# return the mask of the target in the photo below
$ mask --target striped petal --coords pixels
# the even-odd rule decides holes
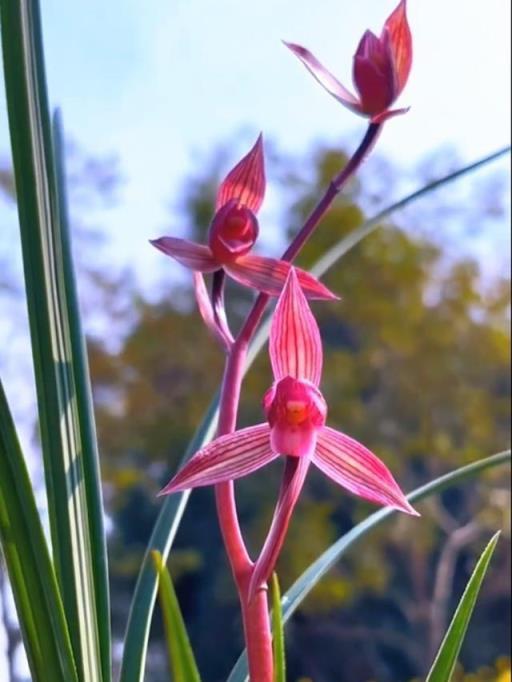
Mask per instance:
[[[289,376],[295,379],[310,381],[317,387],[320,381],[322,368],[322,347],[320,334],[318,326],[299,283],[295,268],[291,268],[284,288],[274,311],[270,332],[269,351],[275,381],[279,381],[285,377]]]
[[[233,342],[233,338],[229,330],[225,317],[221,317],[215,315],[211,300],[206,287],[202,272],[193,271],[194,283],[194,291],[199,311],[204,322],[212,334],[219,339],[224,347],[229,349]]]
[[[220,186],[216,200],[216,211],[223,207],[230,200],[236,200],[242,205],[250,209],[255,213],[259,210],[264,198],[266,184],[264,164],[263,143],[262,135],[260,134],[254,146],[249,152],[228,174]]]
[[[209,247],[188,240],[170,237],[161,237],[160,239],[150,240],[151,244],[167,255],[173,258],[186,267],[195,271],[204,272],[213,272],[221,267],[214,258]]]
[[[324,88],[331,95],[342,104],[357,113],[361,113],[361,104],[359,100],[333,76],[331,72],[324,67],[316,58],[314,55],[305,48],[297,44],[291,43],[284,41],[284,43],[299,59],[314,77]]]
[[[224,269],[231,277],[244,286],[250,287],[272,296],[278,296],[282,290],[291,267],[290,263],[272,258],[257,256],[251,254],[238,258],[235,262],[223,265]],[[313,276],[299,268],[295,268],[300,285],[308,298],[322,300],[336,300],[339,298]]]
[[[221,436],[213,441],[197,452],[162,490],[159,494],[163,495],[197,487],[212,485],[225,481],[233,480],[252,473],[277,457],[270,447],[270,429],[267,423],[239,430],[233,433]]]
[[[248,592],[248,600],[251,601],[257,590],[264,586],[273,571],[284,542],[291,517],[305,480],[310,463],[309,458],[305,457],[298,458],[289,456],[286,460],[285,468],[277,505],[273,517],[270,529],[259,557],[253,571]]]
[[[403,90],[409,75],[412,64],[412,35],[408,23],[406,13],[406,0],[402,0],[385,22],[384,31],[388,32],[390,39],[390,47],[392,52],[398,91],[397,96]]]
[[[419,516],[406,499],[390,472],[380,459],[359,442],[340,432],[328,427],[323,427],[318,434],[317,445],[312,460],[317,467],[331,479],[354,494],[375,503],[391,507],[412,515]]]

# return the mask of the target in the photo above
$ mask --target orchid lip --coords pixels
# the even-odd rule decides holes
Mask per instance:
[[[240,257],[248,253],[254,245],[258,236],[259,230],[257,218],[251,210],[243,205],[236,199],[232,199],[216,212],[210,227],[208,238],[209,246],[215,258],[221,263],[227,263],[235,261]]]

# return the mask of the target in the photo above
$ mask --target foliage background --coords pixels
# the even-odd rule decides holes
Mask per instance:
[[[509,437],[509,286],[504,274],[482,275],[478,262],[443,248],[442,226],[455,219],[463,226],[466,210],[481,230],[501,229],[504,223],[500,177],[493,176],[484,203],[480,191],[459,216],[445,206],[446,196],[431,197],[370,236],[327,276],[327,284],[344,295],[341,305],[315,305],[325,345],[324,391],[330,407],[329,422],[364,441],[382,456],[407,490],[447,470],[503,448]],[[175,469],[186,444],[222,375],[222,355],[198,321],[188,277],[175,278],[177,268],[169,261],[169,274],[151,299],[139,292],[129,273],[95,268],[92,255],[102,237],[92,232],[87,219],[92,202],[112,199],[118,174],[110,162],[89,160],[71,145],[71,187],[85,198],[76,218],[76,254],[81,267],[81,300],[93,330],[89,343],[108,514],[114,632],[120,641],[138,568],[159,504],[155,494]],[[505,658],[509,653],[510,593],[509,492],[503,472],[494,472],[422,506],[422,520],[399,518],[375,533],[320,584],[288,627],[289,672],[291,680],[409,680],[426,670],[483,542],[493,528],[506,526],[463,651],[463,663],[471,672]],[[224,557],[210,490],[195,491],[170,559],[172,571],[200,665],[207,679],[223,680],[241,646],[237,602]],[[367,514],[371,506],[353,499],[313,472],[297,509],[279,569],[284,588],[331,542]],[[283,238],[292,234],[312,205],[319,190],[347,159],[341,151],[320,145],[306,154],[307,163],[272,152],[271,179],[281,199]],[[382,204],[396,176],[392,166],[380,159],[344,192],[300,259],[305,267]],[[261,541],[270,518],[279,478],[279,463],[238,485],[242,520],[254,549]],[[220,170],[215,154],[210,167],[187,179],[182,190],[184,235],[204,240]],[[260,399],[271,378],[264,353],[247,377],[240,418],[241,425],[261,419]],[[156,620],[147,679],[157,682],[168,678],[161,640],[161,624]],[[234,287],[230,290],[231,315],[236,325],[251,295]],[[3,296],[18,302],[18,283],[11,281]],[[12,647],[18,637],[6,609]],[[9,194],[9,176],[6,168],[4,187]],[[118,332],[109,333],[114,320]]]
[[[187,273],[146,245],[146,238],[163,232],[204,238],[217,181],[261,127],[274,133],[267,142],[271,187],[262,222],[262,250],[275,252],[297,228],[318,193],[354,146],[359,130],[350,120],[277,51],[278,38],[291,36],[339,45],[331,54],[332,63],[348,63],[354,35],[385,11],[370,0],[349,16],[310,17],[300,25],[305,8],[276,2],[271,23],[264,2],[249,14],[223,1],[225,20],[212,25],[198,3],[182,6],[162,24],[148,63],[139,58],[152,13],[141,19],[138,33],[131,3],[98,10],[101,21],[90,26],[90,16],[49,3],[45,7],[50,83],[86,150],[70,139],[68,159],[74,238],[81,301],[87,324],[109,525],[114,632],[119,647],[138,566],[159,504],[154,495],[173,471],[221,376],[222,357],[197,320]],[[328,284],[344,296],[340,306],[316,306],[326,346],[325,393],[331,407],[329,422],[364,441],[384,458],[407,490],[446,470],[505,448],[509,440],[510,342],[507,166],[501,176],[489,171],[422,201],[364,242],[329,275]],[[510,631],[510,495],[505,474],[497,472],[422,506],[423,520],[398,519],[376,533],[324,580],[287,628],[290,680],[420,680],[483,543],[497,526],[505,527],[461,657],[469,680],[507,680]],[[484,17],[477,2],[446,11],[435,2],[411,8],[416,29],[416,81],[407,92],[413,107],[409,116],[388,125],[381,148],[329,214],[301,261],[304,266],[392,198],[458,164],[457,154],[445,148],[411,164],[411,149],[436,149],[440,139],[456,140],[465,159],[502,143],[508,67],[490,68],[489,56],[508,20],[492,22],[500,3],[490,2]],[[197,491],[192,498],[170,563],[201,668],[207,680],[222,680],[242,646],[236,599],[223,555],[210,491]],[[41,475],[16,226],[16,211],[7,145],[2,142],[0,266],[0,367],[32,451],[33,476],[37,483]],[[279,569],[283,589],[330,542],[371,510],[312,473],[294,520]],[[279,473],[277,464],[238,486],[243,522],[254,548],[260,542],[271,514]],[[18,682],[24,670],[7,584],[0,570],[3,619],[11,682]],[[259,401],[271,378],[264,356],[248,375],[240,420],[243,425],[261,418]],[[151,682],[168,679],[159,619],[155,620],[147,678]],[[247,292],[233,289],[232,317],[239,320],[248,300]],[[126,66],[143,74],[138,87],[127,93]],[[484,84],[495,96],[473,100]],[[341,130],[355,131],[340,143]],[[157,96],[146,88],[147,82],[158,88]],[[233,64],[233,53],[247,55]],[[346,41],[337,39],[342,24]]]

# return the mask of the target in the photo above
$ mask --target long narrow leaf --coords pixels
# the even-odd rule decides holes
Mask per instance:
[[[79,677],[82,682],[109,682],[108,608],[105,573],[101,568],[104,545],[98,526],[101,516],[99,487],[95,469],[96,454],[90,440],[93,436],[92,413],[87,408],[83,390],[87,383],[85,362],[73,356],[84,350],[79,343],[78,313],[68,242],[62,237],[67,226],[62,214],[62,199],[55,167],[46,89],[39,6],[37,0],[1,0],[1,25],[6,89],[31,336],[38,397],[39,416],[54,559]],[[98,624],[100,617],[102,622],[100,635]]]
[[[110,604],[108,574],[108,564],[99,461],[89,368],[84,336],[81,325],[72,259],[67,201],[62,126],[60,112],[54,115],[53,136],[55,155],[57,193],[61,228],[62,271],[67,291],[66,303],[68,313],[70,358],[74,381],[77,423],[82,449],[82,462],[88,521],[90,533],[90,555],[96,602],[96,612],[103,681],[108,682],[111,677],[111,655]]]
[[[17,611],[33,682],[76,682],[77,678],[69,636],[57,583],[25,463],[3,388],[0,381],[0,544],[3,552]]]
[[[156,596],[156,584],[147,553],[140,571],[136,590],[132,604],[125,640],[121,678],[120,682],[142,682],[143,678],[150,624]],[[508,146],[446,175],[393,203],[370,219],[328,251],[313,267],[312,271],[317,277],[322,275],[356,245],[396,211],[405,207],[425,195],[451,183],[507,154],[511,150]],[[149,548],[159,549],[166,560],[187,505],[188,493],[166,498],[155,525]],[[200,438],[196,435],[191,442],[183,459],[185,461],[214,435],[218,404],[218,395],[211,403],[198,432],[210,434]],[[260,327],[250,346],[246,370],[248,369],[266,342],[269,330],[268,318]]]
[[[379,525],[384,521],[398,512],[390,508],[384,508],[371,515],[340,538],[317,559],[313,562],[285,594],[282,600],[283,614],[283,620],[287,621],[321,579],[337,562],[344,553],[353,545],[363,539],[368,532]],[[437,494],[445,489],[477,475],[487,469],[506,463],[510,463],[512,451],[508,450],[491,456],[448,473],[411,492],[407,497],[409,502],[415,503]],[[246,682],[248,678],[247,658],[244,651],[233,668],[227,682]]]
[[[428,674],[426,682],[450,682],[468,626],[473,612],[480,589],[501,532],[497,532],[491,539],[481,555],[469,580],[431,669]]]
[[[165,630],[170,662],[173,676],[173,682],[200,682],[200,676],[190,643],[170,574],[159,552],[153,551],[152,556],[156,572],[158,576],[160,600],[164,621]]]
[[[142,682],[144,678],[144,671],[151,620],[157,593],[158,582],[152,562],[152,553],[155,549],[161,554],[163,562],[167,559],[190,495],[190,490],[185,492],[166,497],[156,523],[145,554],[132,601],[124,643],[120,682]],[[217,424],[218,410],[218,398],[216,397],[212,402],[202,422],[188,447],[183,459],[186,460],[206,443],[213,438]]]
[[[274,682],[286,682],[286,668],[283,619],[281,600],[281,596],[278,578],[275,572],[272,577],[272,622],[273,644],[274,670]]]

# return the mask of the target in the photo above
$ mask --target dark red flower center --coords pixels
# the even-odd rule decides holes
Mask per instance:
[[[363,36],[356,52],[353,67],[353,78],[355,86],[360,96],[363,114],[375,115],[383,112],[392,104],[397,95],[395,66],[393,60],[388,32],[384,30],[380,39],[368,30]]]
[[[220,208],[215,215],[209,230],[209,245],[215,258],[221,263],[227,263],[232,262],[249,252],[257,239],[259,230],[257,218],[249,208],[239,204],[238,200],[232,199]]]

